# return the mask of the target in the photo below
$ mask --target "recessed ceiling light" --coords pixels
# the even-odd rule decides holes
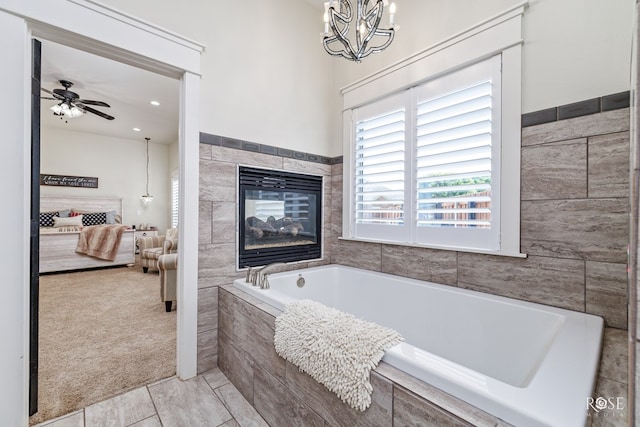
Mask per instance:
[[[142,130],[139,128],[135,127],[134,126],[133,131],[139,132]]]
[[[150,104],[154,106],[158,106],[161,104],[157,101],[153,100],[149,102],[151,103]]]

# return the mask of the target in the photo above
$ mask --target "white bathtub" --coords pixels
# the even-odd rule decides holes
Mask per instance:
[[[603,320],[595,316],[381,273],[335,265],[269,275],[270,289],[263,290],[239,280],[234,281],[235,286],[282,310],[286,304],[297,299],[311,299],[394,329],[402,334],[407,341],[387,351],[383,361],[516,426],[584,426],[587,418],[587,400],[593,390],[598,367],[603,326]],[[301,276],[306,284],[301,289],[296,283]]]

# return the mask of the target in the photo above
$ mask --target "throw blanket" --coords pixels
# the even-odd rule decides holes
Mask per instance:
[[[276,352],[305,372],[338,396],[342,401],[361,411],[366,410],[371,403],[372,387],[370,383],[370,370],[375,368],[384,355],[385,350],[405,340],[396,331],[355,317],[351,315],[310,300],[300,300],[287,305],[283,313],[276,318],[274,342]]]
[[[90,256],[103,260],[114,261],[118,250],[123,232],[127,227],[123,225],[114,224],[116,225],[100,225],[84,227],[80,233],[78,243],[76,249],[76,253],[84,254]]]

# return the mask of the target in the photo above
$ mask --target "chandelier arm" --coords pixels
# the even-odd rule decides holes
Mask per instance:
[[[331,8],[329,9],[331,12],[329,15],[329,25],[335,36],[329,38],[330,40],[325,39],[325,49],[331,54],[344,56],[346,58],[356,60],[356,54],[351,43],[347,38],[350,22],[351,21],[344,21],[345,25],[342,30],[339,29],[335,19],[337,17],[342,17]],[[328,42],[333,41],[339,41],[343,46],[344,49],[340,51],[328,48]]]
[[[363,58],[374,52],[375,47],[368,50],[366,49],[371,39],[376,35],[383,35],[379,33],[385,30],[379,30],[378,25],[379,27],[383,12],[382,0],[378,0],[376,4],[367,15],[362,18],[368,31],[367,35],[363,39],[359,47],[357,54],[358,58]],[[365,0],[365,7],[370,1]],[[372,19],[376,22],[369,24]]]
[[[376,46],[372,47],[362,55],[362,59],[372,53],[378,53],[384,50],[390,45],[394,38],[395,31],[392,29],[390,30],[378,30],[375,34],[382,36],[387,36],[388,38],[386,42],[381,45]]]
[[[334,36],[332,37],[325,37],[323,41],[324,49],[325,47],[326,52],[333,56],[339,56],[344,57],[351,60],[353,59],[352,57],[348,55],[342,44],[341,45],[343,48],[339,51],[334,49],[330,47],[330,43],[338,42],[339,40]]]
[[[344,13],[342,13],[336,12],[334,8],[330,8],[330,10],[333,10],[335,14],[339,16],[342,18],[343,22],[350,22],[352,19],[352,8],[350,2],[347,0],[340,0],[341,8],[341,12],[344,11]]]
[[[384,12],[384,0],[357,0],[356,16],[354,16],[350,0],[339,0],[340,13],[332,6],[327,9],[327,20],[333,34],[332,36],[325,35],[323,39],[323,45],[328,54],[335,56],[341,56],[347,59],[357,62],[372,53],[380,52],[390,45],[394,38],[395,32],[393,28],[380,30],[379,26]],[[355,21],[355,40],[357,51],[348,37],[350,24]],[[386,37],[386,42],[372,47],[368,46],[375,36]],[[332,47],[336,42],[340,43],[341,49],[337,50]],[[369,8],[372,2],[376,2],[374,6]]]
[[[363,5],[363,11],[367,12],[366,15],[363,15],[363,18],[368,21],[374,16],[372,15],[378,14],[378,10],[379,12],[379,16],[381,17],[383,13],[384,9],[383,0],[377,0],[376,5],[367,11],[367,5],[369,4],[369,0],[365,0],[365,1]]]

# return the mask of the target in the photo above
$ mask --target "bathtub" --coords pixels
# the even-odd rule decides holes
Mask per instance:
[[[298,299],[310,299],[394,329],[401,333],[406,341],[386,351],[383,361],[409,374],[516,426],[584,426],[587,419],[587,400],[592,394],[597,374],[604,320],[597,316],[421,281],[338,265],[330,265],[269,275],[270,289],[263,290],[239,279],[233,285],[282,311],[286,304]],[[301,288],[297,282],[305,282]]]

